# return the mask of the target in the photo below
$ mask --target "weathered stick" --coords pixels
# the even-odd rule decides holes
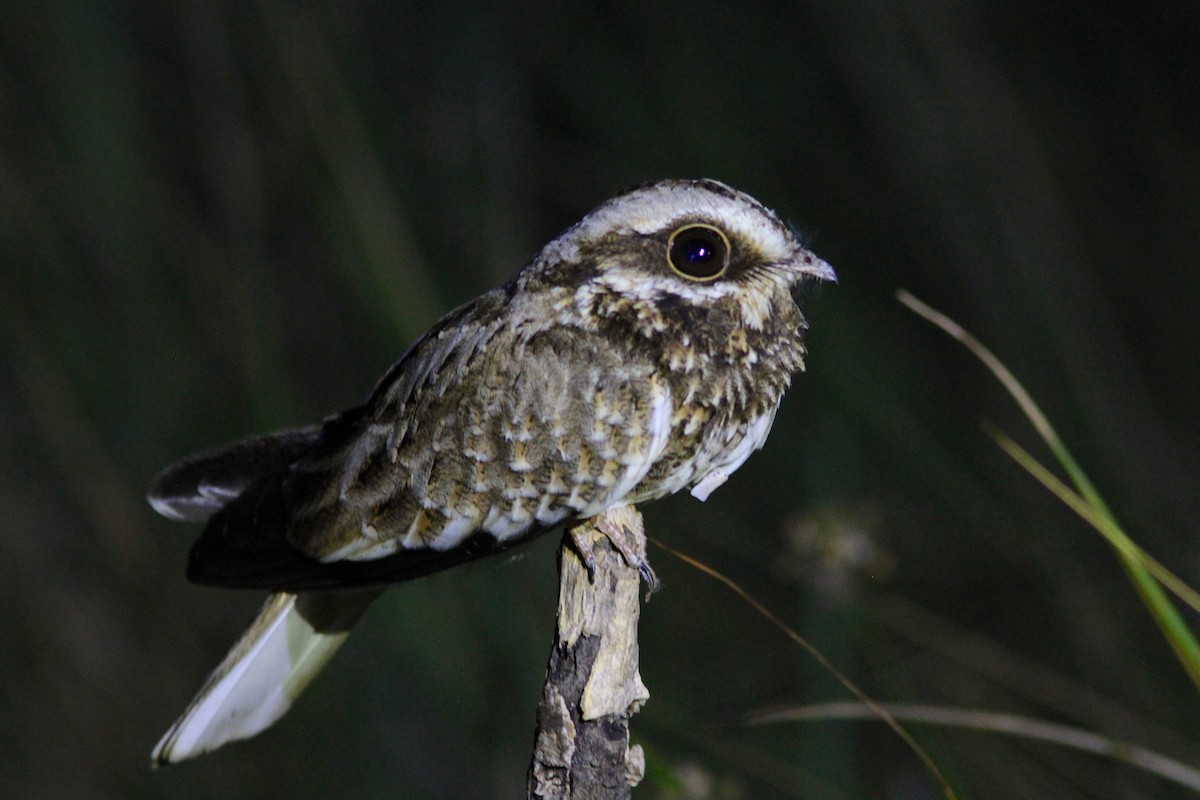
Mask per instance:
[[[526,796],[531,800],[626,800],[644,774],[644,755],[639,745],[629,746],[629,719],[650,696],[639,675],[637,630],[641,579],[638,567],[630,564],[629,556],[635,556],[645,568],[645,537],[641,514],[632,508],[621,508],[586,522],[565,533],[559,551],[560,589],[555,643],[551,652],[542,697],[537,714],[537,731]],[[616,538],[625,555],[615,548],[610,536]]]

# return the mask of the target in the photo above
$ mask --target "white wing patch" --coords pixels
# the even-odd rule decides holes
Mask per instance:
[[[723,470],[719,469],[714,469],[694,485],[690,491],[691,495],[702,502],[707,500],[708,496],[727,481],[729,474]]]
[[[430,544],[433,549],[443,551],[451,549],[459,544],[479,528],[479,521],[478,517],[468,516],[456,512],[452,512],[442,531]]]
[[[491,534],[499,541],[504,541],[521,535],[532,527],[532,517],[527,514],[522,514],[519,519],[511,516],[512,508],[510,504],[509,506],[492,506],[489,510],[482,523],[481,528]]]
[[[368,525],[363,528],[361,537],[340,548],[322,556],[320,560],[325,563],[332,563],[345,560],[352,561],[367,561],[385,557],[394,554],[400,547],[400,539],[396,537],[383,540],[378,539],[379,534],[373,526]],[[374,540],[375,544],[368,544]]]
[[[770,410],[751,421],[739,437],[735,437],[732,430],[726,429],[727,440],[723,442],[712,442],[706,443],[705,451],[717,453],[711,462],[711,466],[693,486],[690,493],[700,501],[705,501],[711,493],[725,483],[729,476],[744,463],[752,452],[763,447],[771,428],[779,406],[775,404]]]

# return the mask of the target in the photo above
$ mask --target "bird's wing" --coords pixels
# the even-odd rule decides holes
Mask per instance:
[[[206,450],[183,459],[160,472],[153,481],[147,499],[155,510],[168,518],[190,522],[205,522],[218,511],[240,495],[252,484],[264,476],[287,467],[311,448],[319,438],[321,431],[320,425],[247,438],[233,444]]]
[[[499,311],[500,293],[492,293],[447,318],[416,344],[378,386],[367,405],[327,421],[313,445],[288,468],[265,477],[214,516],[192,551],[188,576],[199,582],[292,591],[396,582],[421,575],[513,545],[571,518],[585,518],[622,503],[666,447],[672,413],[671,392],[648,359],[580,329]]]
[[[307,459],[294,473],[288,489],[293,500],[288,540],[307,555],[327,563],[377,560],[408,551],[450,552],[480,532],[503,544],[567,520],[597,514],[626,498],[666,447],[672,407],[669,388],[649,363],[600,347],[579,330],[549,327],[528,336],[513,330],[500,331],[472,361],[453,350],[427,378],[398,387],[357,437],[335,457]]]

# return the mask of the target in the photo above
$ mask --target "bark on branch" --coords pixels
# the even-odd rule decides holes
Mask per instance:
[[[645,570],[645,537],[641,515],[633,508],[620,508],[585,522],[565,533],[559,551],[560,588],[555,643],[551,652],[541,701],[537,713],[537,731],[526,796],[531,800],[626,800],[644,774],[644,755],[639,745],[629,746],[629,719],[650,696],[639,675],[637,630],[641,576],[631,557]]]

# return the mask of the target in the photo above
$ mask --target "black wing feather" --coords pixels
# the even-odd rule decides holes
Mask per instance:
[[[266,435],[251,437],[232,444],[206,450],[188,457],[163,470],[154,479],[147,498],[156,511],[169,518],[189,522],[204,522],[240,495],[251,485],[265,475],[284,469],[309,450],[320,438],[322,426],[309,426]]]

